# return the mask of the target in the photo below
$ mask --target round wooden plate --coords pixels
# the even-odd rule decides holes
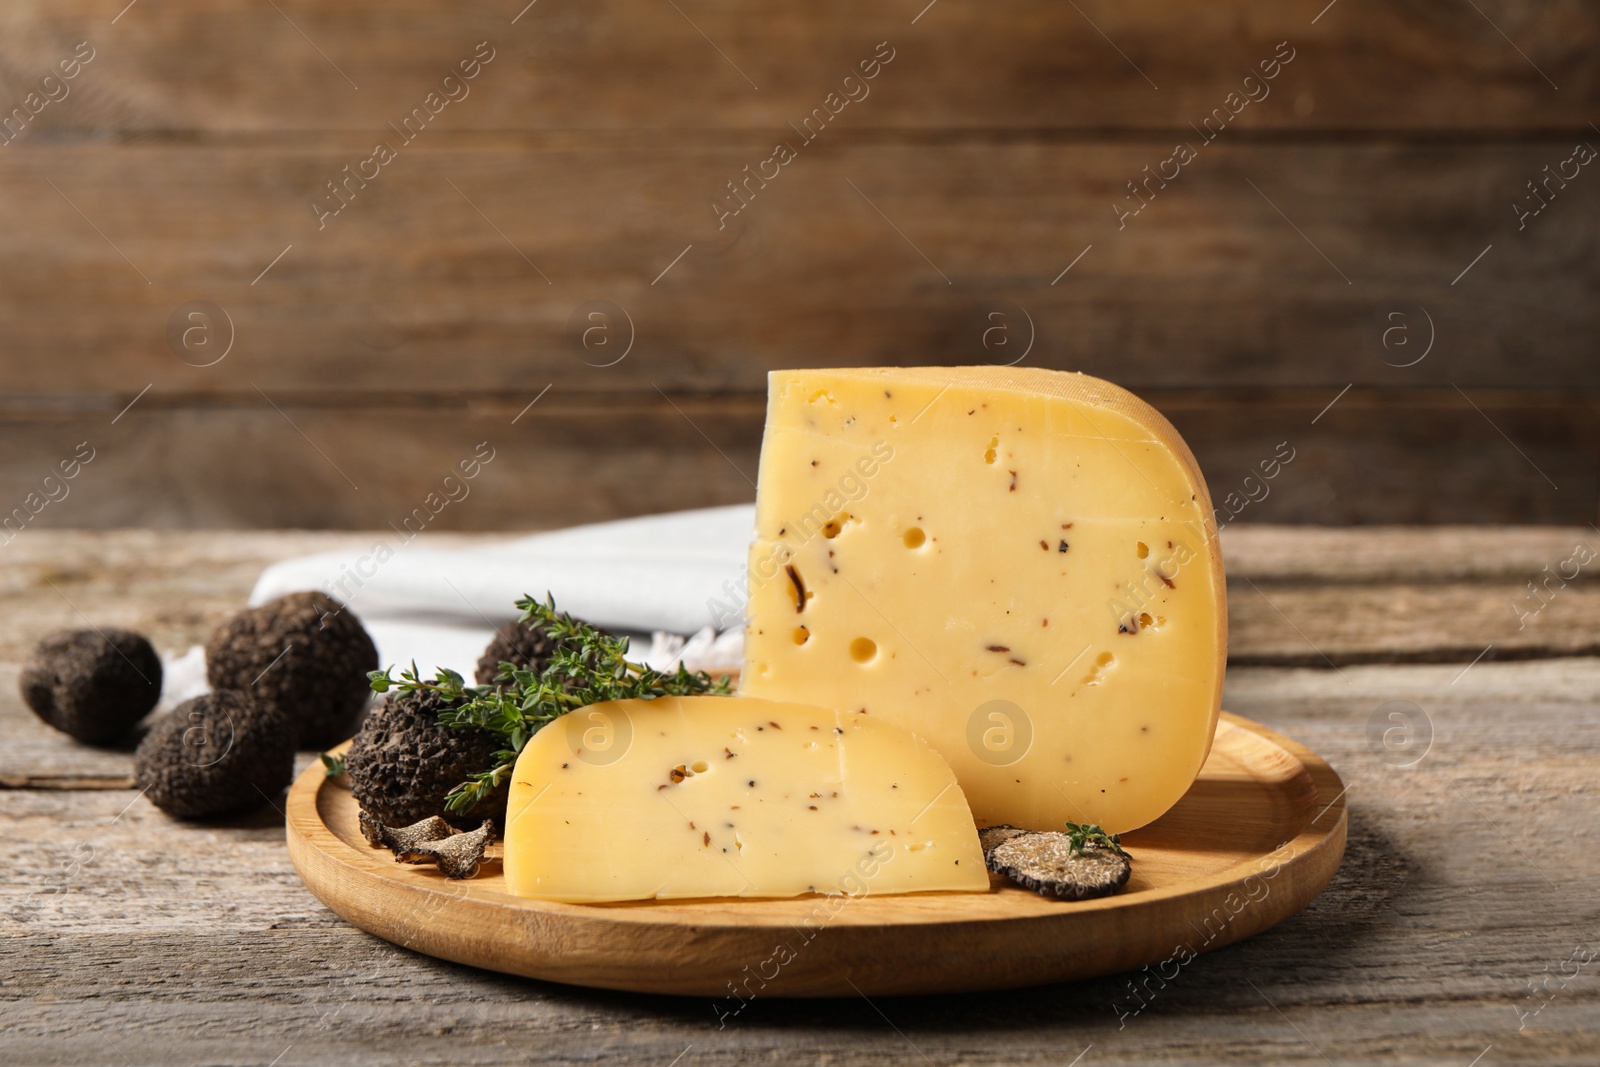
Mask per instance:
[[[1075,903],[1052,901],[999,881],[985,894],[932,893],[895,896],[816,896],[778,900],[714,900],[575,905],[516,898],[505,892],[496,850],[473,879],[451,882],[433,867],[397,864],[387,851],[370,848],[359,831],[357,804],[342,781],[329,781],[316,763],[292,786],[287,807],[288,846],[294,865],[311,892],[350,923],[404,947],[455,962],[557,982],[622,990],[725,998],[730,1012],[753,996],[897,995],[1005,988],[1081,978],[1144,967],[1175,968],[1194,956],[1271,927],[1301,909],[1325,887],[1343,856],[1347,822],[1343,784],[1327,763],[1299,744],[1246,719],[1224,713],[1202,775],[1179,803],[1156,823],[1122,837],[1135,862],[1128,887],[1113,897]]]

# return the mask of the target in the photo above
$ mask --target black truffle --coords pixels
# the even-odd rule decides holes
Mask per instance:
[[[396,862],[412,864],[433,863],[450,879],[470,878],[477,872],[493,834],[494,823],[486,819],[474,831],[458,833],[447,823],[436,817],[431,817],[410,826],[393,828],[384,825],[362,810],[360,820],[363,835],[373,848],[388,848],[395,856]]]
[[[432,816],[406,827],[392,828],[384,825],[365,811],[359,813],[359,822],[363,835],[372,848],[387,848],[396,855],[397,861],[416,863],[429,862],[416,849],[417,845],[443,839],[455,833],[455,828],[439,816]]]
[[[478,685],[493,685],[499,673],[501,662],[509,662],[520,668],[543,671],[562,644],[554,639],[537,622],[514,620],[501,628],[485,649],[476,665],[475,678]]]
[[[1021,828],[1008,824],[997,824],[979,829],[980,846],[986,857],[996,847],[1003,842],[1030,832]]]
[[[494,823],[486,818],[476,830],[454,834],[444,838],[414,844],[406,853],[396,852],[396,860],[410,863],[432,862],[450,879],[472,878],[477,872],[493,835]]]
[[[374,644],[358,619],[335,600],[318,591],[289,594],[238,614],[215,630],[205,649],[208,677],[214,689],[249,690],[280,707],[291,717],[298,747],[327,747],[349,736],[371,696],[367,672],[377,669],[378,659]]]
[[[162,663],[147,638],[137,633],[121,629],[60,631],[46,636],[35,646],[21,673],[19,685],[23,699],[45,722],[81,741],[100,745],[123,736],[158,703],[162,681]]]
[[[1109,895],[1126,885],[1131,873],[1131,864],[1128,857],[1111,848],[1092,841],[1085,843],[1079,851],[1073,851],[1070,835],[1059,832],[1023,832],[1006,836],[984,850],[987,868],[1043,896],[1066,900],[1082,900]]]
[[[440,726],[437,718],[452,704],[431,690],[392,694],[372,709],[344,757],[352,792],[362,809],[384,826],[405,827],[436,815],[465,830],[488,818],[503,826],[508,790],[505,783],[467,814],[445,811],[446,795],[473,775],[494,767],[505,739],[484,729]]]
[[[271,801],[291,782],[295,749],[293,723],[278,707],[244,692],[216,691],[184,702],[156,723],[138,746],[135,756],[135,783],[156,806],[180,818],[198,818],[251,811]]]

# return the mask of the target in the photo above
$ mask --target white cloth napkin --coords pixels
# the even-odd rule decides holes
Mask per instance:
[[[296,590],[322,590],[344,602],[362,621],[377,643],[382,666],[414,662],[427,673],[440,666],[455,669],[471,680],[475,663],[497,628],[518,615],[513,603],[521,596],[553,594],[560,610],[633,640],[632,651],[654,667],[669,668],[681,660],[693,669],[737,666],[741,656],[745,560],[755,524],[752,504],[687,511],[576,527],[473,548],[429,548],[424,534],[408,542],[399,535],[383,535],[365,551],[327,553],[282,561],[265,569],[250,596],[252,606]]]

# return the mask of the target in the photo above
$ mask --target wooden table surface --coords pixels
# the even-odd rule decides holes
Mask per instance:
[[[1600,1055],[1600,839],[1595,773],[1600,761],[1600,593],[1593,560],[1565,585],[1558,576],[1579,545],[1600,547],[1595,528],[1329,529],[1238,527],[1225,531],[1233,638],[1225,706],[1302,741],[1329,759],[1348,785],[1351,837],[1343,866],[1320,899],[1281,927],[1193,960],[1174,977],[1121,976],[1039,989],[960,997],[803,1002],[757,1001],[720,1025],[711,1002],[606,993],[508,978],[413,955],[343,923],[305,891],[288,860],[278,811],[205,827],[173,823],[130,788],[128,752],[81,747],[41,725],[16,697],[17,663],[42,632],[82,620],[140,627],[163,649],[188,647],[239,605],[265,562],[367,540],[357,534],[30,532],[0,552],[0,803],[11,871],[0,883],[0,1061],[9,1064],[517,1064],[609,1061],[662,1067],[753,1063],[1259,1063],[1596,1064]]]
[[[770,369],[1008,362],[1086,372],[1130,388],[1167,415],[1195,452],[1217,503],[1253,490],[1252,522],[1589,522],[1600,497],[1600,401],[1593,340],[1600,329],[1600,201],[1578,145],[1600,146],[1600,6],[1589,0],[1210,0],[1015,0],[1002,4],[834,0],[754,6],[740,0],[271,0],[5,0],[0,13],[0,501],[12,508],[83,441],[99,458],[37,522],[85,527],[379,527],[411,512],[482,441],[499,456],[437,529],[560,524],[744,500],[756,471]],[[1240,485],[1281,442],[1299,456],[1278,481]],[[76,78],[41,81],[77,53]]]

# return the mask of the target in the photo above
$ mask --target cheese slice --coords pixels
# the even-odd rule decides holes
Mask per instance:
[[[757,537],[751,548],[743,694],[804,701],[905,726],[929,740],[950,762],[980,825],[999,823],[1058,830],[1065,821],[1098,823],[1111,833],[1132,829],[1159,817],[1189,788],[1207,755],[1218,715],[1226,646],[1225,586],[1209,495],[1191,453],[1165,419],[1133,395],[1097,378],[1048,370],[993,367],[774,371],[757,489]]]
[[[832,712],[801,704],[736,697],[665,697],[594,704],[554,721],[529,740],[515,764],[508,800],[503,867],[507,887],[514,895],[569,902],[708,897],[790,897],[810,893],[906,893],[937,890],[987,891],[989,885],[972,815],[949,767],[925,741],[877,717]]]

